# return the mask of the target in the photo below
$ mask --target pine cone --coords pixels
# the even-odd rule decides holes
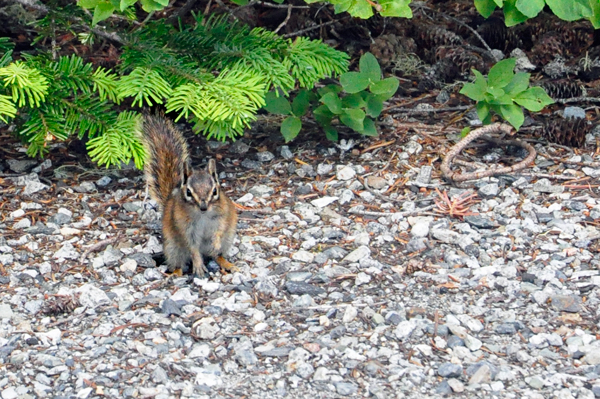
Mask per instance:
[[[565,51],[564,44],[559,34],[555,31],[551,31],[546,33],[536,42],[531,51],[532,55],[532,60],[540,65],[544,65],[552,61],[558,56],[563,56]]]
[[[409,54],[414,52],[416,48],[414,41],[410,38],[404,38],[394,34],[388,34],[377,37],[371,45],[370,47],[370,51],[377,59],[382,68],[388,68],[403,54]]]
[[[576,81],[565,79],[549,81],[542,82],[539,86],[545,89],[545,90],[550,97],[554,99],[562,99],[580,97],[584,96],[585,94],[583,87]]]
[[[444,59],[449,60],[454,64],[461,73],[470,73],[471,69],[474,68],[483,73],[487,72],[486,66],[481,56],[461,46],[441,46],[436,49],[435,54],[436,60],[440,61]]]
[[[584,147],[586,139],[586,134],[590,132],[591,128],[586,119],[582,118],[570,118],[566,119],[561,117],[554,117],[547,120],[543,127],[542,134],[543,137],[550,142],[571,147]]]

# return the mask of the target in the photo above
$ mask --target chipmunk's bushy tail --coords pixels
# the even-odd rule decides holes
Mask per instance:
[[[146,152],[145,174],[151,197],[157,201],[160,206],[164,207],[167,200],[172,193],[173,189],[182,185],[190,160],[188,146],[181,132],[175,127],[171,121],[161,116],[155,116],[145,115],[143,125],[143,140]]]

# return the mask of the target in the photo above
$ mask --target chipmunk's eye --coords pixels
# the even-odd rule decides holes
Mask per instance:
[[[216,197],[218,195],[218,191],[216,187],[213,189],[213,194],[212,192],[213,197]]]
[[[192,196],[192,192],[188,187],[186,192],[187,196],[191,198]]]

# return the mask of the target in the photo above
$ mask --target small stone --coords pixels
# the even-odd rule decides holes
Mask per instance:
[[[310,294],[308,295],[314,296],[319,295],[325,293],[325,290],[322,288],[308,283],[302,282],[287,281],[285,285],[286,288],[290,294],[297,295]]]
[[[416,327],[416,323],[412,320],[407,320],[399,323],[394,331],[395,334],[398,339],[401,340],[408,338]]]
[[[336,388],[337,393],[345,397],[347,397],[356,393],[357,391],[357,387],[355,384],[347,382],[336,382],[334,384]]]
[[[313,262],[314,258],[314,254],[305,250],[300,250],[298,251],[292,255],[292,259],[298,261],[306,263],[310,263]]]
[[[371,281],[371,276],[363,272],[361,272],[357,274],[355,281],[356,286],[367,284]]]
[[[445,378],[457,378],[461,376],[463,371],[463,369],[460,365],[448,362],[441,364],[438,369],[438,375]]]
[[[152,374],[152,378],[155,383],[160,383],[158,384],[166,383],[170,380],[166,372],[162,367],[158,366],[159,367],[156,367]]]
[[[181,316],[181,312],[180,307],[177,303],[171,299],[167,298],[163,302],[161,306],[162,313],[168,316],[173,315],[177,316]]]
[[[358,314],[358,310],[355,307],[351,306],[347,306],[344,313],[343,320],[342,318],[343,323],[349,323],[355,319]]]
[[[312,205],[318,208],[323,208],[338,200],[338,197],[328,196],[316,199],[312,201],[311,202]]]
[[[90,193],[96,191],[97,191],[96,187],[94,183],[90,181],[85,181],[80,184],[81,185],[75,186],[74,185],[73,190],[79,193]]]
[[[356,172],[355,171],[352,167],[348,166],[344,166],[337,170],[336,176],[339,180],[346,181],[351,179],[355,177],[356,176]]]
[[[545,179],[540,179],[535,183],[533,184],[532,189],[534,191],[544,193],[562,193],[564,190],[564,186],[557,185],[557,186],[552,185],[550,181],[549,180],[544,178]]]
[[[95,184],[100,187],[105,187],[109,184],[111,183],[112,179],[108,176],[104,176],[97,180]]]
[[[495,331],[500,334],[507,334],[511,335],[516,334],[517,330],[515,325],[512,323],[504,323],[497,326],[496,325]]]
[[[9,319],[13,316],[13,312],[9,304],[0,304],[0,319]]]
[[[535,389],[539,389],[543,388],[544,384],[544,383],[539,377],[535,376],[528,379],[527,378],[525,379],[528,385]]]
[[[275,158],[274,154],[268,151],[262,151],[255,154],[258,161],[263,162],[268,162],[274,159]]]
[[[469,380],[469,385],[488,383],[491,381],[491,371],[490,367],[486,364],[484,364],[473,374]]]
[[[448,384],[452,389],[453,392],[458,393],[464,392],[465,388],[464,384],[460,381],[459,380],[454,378],[450,378],[449,380],[448,378]]]
[[[365,180],[368,186],[373,189],[380,190],[384,188],[388,185],[387,180],[381,177],[377,176],[368,176]]]
[[[563,311],[573,313],[577,313],[581,311],[581,299],[574,295],[551,295],[552,306],[558,311]]]
[[[486,198],[490,198],[495,197],[498,195],[499,191],[499,187],[497,183],[490,183],[482,186],[478,189],[478,193],[480,197]]]
[[[16,160],[18,159],[8,159],[7,163],[10,169],[16,173],[20,173],[19,174],[27,172],[33,168],[37,163],[37,161],[30,159]]]
[[[71,259],[75,260],[79,258],[79,253],[78,253],[70,242],[67,242],[63,244],[63,245],[53,256],[53,258],[58,259]]]
[[[359,247],[347,255],[346,256],[342,261],[343,262],[350,263],[354,263],[366,258],[370,256],[371,250],[366,246],[364,245]]]
[[[314,367],[310,364],[305,362],[302,362],[296,366],[296,372],[300,377],[304,379],[308,379],[313,375],[314,371]]]
[[[317,174],[320,175],[326,175],[330,173],[333,169],[333,165],[324,163],[321,163],[317,165]]]
[[[479,228],[489,229],[497,227],[495,223],[489,219],[485,217],[473,215],[469,215],[464,217],[465,222],[469,223],[471,226]]]

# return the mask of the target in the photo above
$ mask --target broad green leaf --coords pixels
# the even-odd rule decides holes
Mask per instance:
[[[496,63],[490,70],[488,74],[488,87],[499,88],[505,87],[513,79],[516,60],[513,58],[507,58],[509,59],[502,60]]]
[[[357,93],[346,96],[342,99],[342,107],[345,108],[362,108],[367,106],[367,103],[363,97],[363,93],[369,95],[369,93],[365,92],[359,92],[361,93]]]
[[[467,126],[462,129],[460,133],[460,137],[463,138],[467,136],[471,131],[471,127]]]
[[[381,69],[379,65],[377,60],[373,54],[367,52],[360,57],[359,65],[360,73],[366,75],[370,79],[371,83],[379,82],[381,79]]]
[[[515,75],[511,81],[504,89],[505,93],[510,96],[513,97],[519,93],[523,92],[529,87],[529,83],[530,75],[529,73],[520,72],[515,74]]]
[[[275,3],[282,4],[284,1],[285,0],[273,0]]]
[[[249,3],[249,0],[232,0],[232,2],[238,5],[243,6]]]
[[[153,0],[164,7],[168,6],[169,4],[169,0]]]
[[[521,127],[524,121],[524,115],[522,110],[520,106],[514,104],[512,105],[498,105],[500,106],[492,105],[493,109],[508,122],[517,130]]]
[[[600,1],[593,1],[591,3],[593,14],[593,15],[588,18],[592,24],[595,29],[600,29]]]
[[[326,125],[328,126],[323,126],[323,130],[325,131],[326,137],[328,140],[333,141],[338,141],[338,133],[336,129],[330,125]]]
[[[546,3],[555,15],[561,19],[567,21],[573,21],[585,18],[589,18],[593,16],[593,10],[589,4],[598,3],[598,0],[546,0]]]
[[[504,95],[496,97],[488,102],[490,103],[488,104],[503,105],[507,105],[512,104],[514,103],[512,97],[505,94]]]
[[[109,0],[112,5],[116,8],[114,9],[119,9],[120,7],[120,0]]]
[[[340,82],[343,88],[346,92],[351,94],[356,93],[365,89],[369,86],[369,80],[368,76],[363,74],[359,72],[348,72],[340,75]]]
[[[493,99],[501,97],[505,95],[505,91],[501,88],[488,87],[487,93],[486,96],[486,100],[493,100]]]
[[[363,19],[368,19],[374,15],[372,8],[371,3],[365,0],[344,0],[350,5],[343,11],[347,11],[351,16]],[[337,5],[333,8],[337,9]]]
[[[149,13],[155,11],[161,10],[165,7],[162,4],[155,0],[140,0],[141,5],[143,10]]]
[[[367,102],[366,111],[367,115],[368,115],[375,118],[379,116],[383,109],[383,102],[377,97],[378,96],[370,95]]]
[[[341,114],[342,112],[342,102],[336,93],[326,93],[320,100],[321,102],[327,106],[330,111],[334,114]]]
[[[394,77],[389,77],[371,85],[370,88],[371,93],[379,95],[387,96],[388,99],[393,96],[396,92],[398,88],[399,84],[399,80]]]
[[[521,13],[529,18],[533,18],[537,16],[541,12],[545,5],[545,0],[517,0],[515,5],[516,5],[517,10],[521,12]]]
[[[524,107],[530,111],[537,112],[543,109],[547,105],[554,103],[554,101],[548,95],[543,88],[539,87],[532,87],[517,95],[514,99],[516,103]]]
[[[411,9],[409,6],[411,0],[380,0],[379,3],[382,7],[380,13],[383,17],[391,17],[412,18],[413,14]]]
[[[364,119],[364,125],[363,129],[360,133],[367,136],[374,136],[372,137],[378,136],[378,132],[376,128],[375,124],[373,120],[368,117]]]
[[[476,106],[477,113],[479,118],[482,122],[483,124],[487,124],[491,121],[490,108],[489,104],[485,102],[478,102]]]
[[[490,17],[493,12],[496,8],[497,4],[492,0],[475,0],[474,3],[477,10],[483,17],[487,19],[489,17]]]
[[[300,118],[294,116],[290,116],[283,121],[280,129],[283,136],[286,142],[289,142],[295,138],[298,134],[301,129],[302,125]]]
[[[335,116],[329,109],[326,105],[322,105],[313,110],[313,115],[316,121],[322,126],[326,126],[331,124],[331,119]]]
[[[334,84],[330,84],[326,86],[318,89],[317,91],[318,95],[321,97],[330,92],[339,93],[344,90],[343,89],[340,85]]]
[[[306,89],[301,89],[297,94],[292,103],[292,111],[294,115],[299,117],[305,115],[308,110],[310,104],[309,101],[309,93]]]
[[[274,91],[270,91],[265,96],[265,104],[264,108],[269,112],[274,114],[289,115],[291,112],[291,107],[289,101],[285,97],[281,96],[278,97]]]
[[[340,116],[340,121],[347,126],[356,131],[361,132],[364,127],[365,111],[358,109],[345,109],[343,113]]]
[[[101,3],[103,3],[106,1],[104,0],[79,0],[78,3],[79,6],[83,8],[89,9],[94,8]]]
[[[116,8],[111,4],[107,2],[99,4],[95,7],[92,22],[92,26],[96,26],[99,22],[108,18],[112,15]]]
[[[484,100],[484,96],[487,90],[487,81],[479,71],[472,69],[473,73],[475,74],[476,78],[474,83],[466,83],[460,91],[459,93],[467,96],[475,101],[480,101]]]
[[[120,0],[120,4],[119,8],[121,12],[122,11],[126,9],[128,7],[136,3],[138,1],[136,0]]]
[[[516,7],[516,0],[505,0],[504,7],[503,6],[506,27],[508,27],[516,25],[525,21],[529,18],[521,13]],[[570,1],[572,0],[565,0]]]

